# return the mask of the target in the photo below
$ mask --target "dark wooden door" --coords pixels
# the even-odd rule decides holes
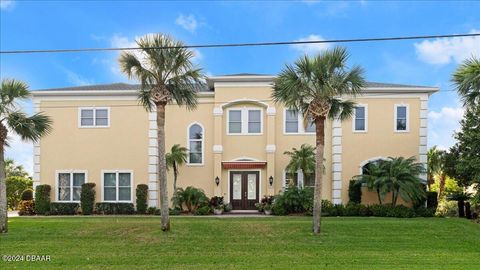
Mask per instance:
[[[230,174],[230,196],[233,210],[252,210],[256,209],[255,205],[259,200],[259,171],[231,171]]]

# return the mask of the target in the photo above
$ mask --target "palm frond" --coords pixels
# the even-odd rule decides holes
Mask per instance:
[[[9,127],[16,133],[20,136],[22,140],[37,142],[42,136],[48,134],[52,129],[52,122],[49,117],[42,113],[38,113],[33,115],[29,117],[24,113],[20,112],[13,112],[8,115],[6,120]]]
[[[25,99],[29,97],[28,85],[20,80],[10,79],[3,79],[1,83],[0,90],[0,97],[1,101],[0,108],[0,113],[6,113],[6,108],[14,106],[14,100],[19,99]]]

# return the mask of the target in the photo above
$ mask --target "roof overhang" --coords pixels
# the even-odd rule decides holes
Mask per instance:
[[[226,169],[261,169],[265,167],[267,163],[268,162],[262,161],[223,161],[222,164],[223,168]]]

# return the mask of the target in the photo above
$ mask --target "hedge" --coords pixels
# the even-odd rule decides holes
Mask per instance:
[[[350,180],[348,189],[349,201],[351,203],[361,204],[362,191],[361,190],[362,186],[354,180]]]
[[[93,213],[95,201],[95,183],[84,183],[81,188],[81,194],[80,198],[81,204],[82,214],[85,215],[90,215]]]
[[[107,215],[116,214],[134,214],[134,211],[135,212],[133,203],[108,203],[104,202],[102,203],[96,203],[95,205],[95,209],[97,214],[103,214]]]
[[[36,213],[42,215],[48,214],[50,210],[50,193],[51,189],[50,185],[38,185],[36,188],[35,193],[35,197],[34,208]]]
[[[80,206],[80,204],[79,203],[69,202],[61,202],[63,203],[57,202],[54,202],[50,203],[50,214],[53,215],[74,215]]]
[[[427,208],[434,208],[436,209],[438,205],[438,193],[436,192],[426,192],[427,198]]]
[[[29,200],[33,200],[33,190],[29,188],[23,191],[21,196],[21,200],[25,201]]]
[[[147,209],[148,189],[148,185],[144,184],[138,184],[136,190],[136,201],[137,213],[142,214],[146,214]]]

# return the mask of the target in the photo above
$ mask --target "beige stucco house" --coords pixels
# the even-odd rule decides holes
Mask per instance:
[[[199,105],[195,111],[169,104],[166,111],[166,141],[167,151],[175,143],[189,148],[188,164],[181,167],[177,185],[181,187],[194,186],[203,189],[208,196],[220,195],[233,204],[235,209],[248,209],[264,195],[278,194],[289,180],[305,187],[314,183],[300,172],[289,176],[284,171],[289,159],[282,153],[305,143],[315,145],[315,135],[313,126],[304,128],[301,115],[278,104],[272,103],[271,96],[273,76],[249,74],[208,77],[208,87],[199,91]],[[149,206],[159,206],[159,196],[157,176],[157,147],[155,113],[148,113],[138,103],[136,96],[138,85],[118,83],[110,84],[40,90],[33,92],[35,110],[44,112],[54,120],[53,131],[34,146],[34,185],[49,184],[52,188],[51,200],[61,202],[79,201],[80,185],[85,182],[96,182],[97,202],[135,202],[135,188],[137,184],[149,184]],[[326,126],[325,171],[323,197],[335,203],[348,203],[348,183],[353,176],[361,173],[363,166],[369,162],[392,156],[415,156],[419,162],[426,163],[428,98],[439,88],[379,83],[368,83],[361,96],[355,98],[358,105],[354,118],[343,122],[337,121],[328,122]],[[364,191],[363,203],[375,203],[375,195]],[[172,173],[169,172],[169,196],[173,193]]]

